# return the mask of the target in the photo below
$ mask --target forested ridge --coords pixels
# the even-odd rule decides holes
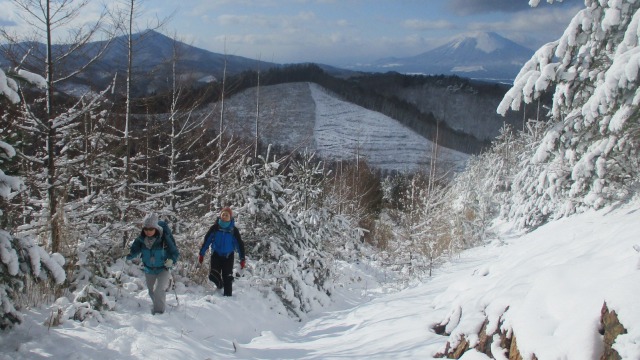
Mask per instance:
[[[455,76],[443,76],[406,75],[392,72],[388,73],[360,73],[348,76],[335,76],[328,73],[316,64],[301,64],[270,68],[262,72],[247,71],[229,77],[227,81],[226,96],[231,97],[235,94],[252,87],[298,82],[312,82],[318,84],[344,100],[390,117],[420,134],[428,140],[435,141],[437,136],[439,145],[466,153],[475,154],[488,147],[492,139],[497,136],[504,122],[511,124],[522,124],[523,116],[521,112],[508,113],[504,118],[495,112],[495,108],[508,89],[506,84],[476,82]],[[136,100],[136,112],[141,113],[150,107],[166,112],[168,104],[167,95],[156,95]],[[205,103],[217,101],[222,95],[220,83],[213,83],[205,86],[200,85],[191,89],[191,96],[207,93]],[[429,90],[430,103],[418,102],[413,99]],[[451,107],[445,112],[437,108],[447,101],[451,101]],[[450,121],[454,118],[470,118],[467,123]],[[485,130],[479,132],[479,127]]]

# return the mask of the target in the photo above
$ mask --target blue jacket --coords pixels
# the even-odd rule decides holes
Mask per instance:
[[[239,254],[240,261],[245,259],[245,251],[243,242],[239,231],[235,226],[234,219],[231,219],[230,224],[227,228],[222,228],[217,221],[220,219],[216,219],[215,223],[210,228],[205,237],[199,253],[203,257],[206,253],[209,247],[211,247],[212,253],[215,253],[223,257],[227,257],[236,250]]]
[[[157,230],[151,248],[149,248],[144,244],[145,236],[143,232],[135,239],[130,248],[130,254],[126,257],[128,261],[141,255],[144,266],[144,272],[152,274],[158,274],[166,269],[164,264],[167,259],[172,259],[174,264],[178,261],[179,253],[172,235],[170,232],[164,230],[161,236]]]

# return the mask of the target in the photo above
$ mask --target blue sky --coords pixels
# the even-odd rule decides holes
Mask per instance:
[[[282,63],[317,62],[335,65],[346,65],[358,62],[367,62],[390,56],[411,56],[419,54],[445,42],[457,34],[474,31],[492,31],[534,49],[559,37],[573,16],[585,6],[583,0],[566,0],[549,5],[543,0],[537,8],[531,8],[526,0],[179,0],[138,0],[142,15],[136,19],[140,29],[153,17],[165,18],[173,14],[162,32],[168,35],[176,35],[185,42],[211,51]],[[15,26],[20,21],[8,11],[6,1],[0,0],[0,25]]]

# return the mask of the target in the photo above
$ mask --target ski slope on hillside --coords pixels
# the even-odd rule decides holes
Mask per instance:
[[[257,106],[256,101],[260,98],[259,136],[266,143],[281,145],[291,150],[305,151],[316,151],[320,157],[333,161],[342,160],[364,159],[374,168],[385,171],[404,171],[413,172],[421,169],[427,172],[433,153],[433,143],[390,117],[341,100],[315,83],[288,83],[262,87],[258,96],[256,88],[248,89],[228,99],[225,105],[226,128],[236,136],[243,137],[251,137],[255,135]],[[464,165],[469,155],[439,146],[436,159],[445,171],[452,169],[460,170]]]
[[[435,154],[433,143],[390,117],[338,99],[330,94],[317,84],[310,83],[311,95],[316,105],[316,115],[314,131],[314,136],[317,150],[321,157],[331,159],[354,159],[359,156],[365,159],[374,168],[390,171],[412,172],[422,169],[427,170],[432,157],[436,156],[437,161],[445,167],[459,169],[463,167],[468,155],[443,147],[438,147]]]
[[[257,88],[250,88],[235,95],[226,101],[225,117],[228,129],[238,136],[247,138],[254,138],[256,130],[256,115],[259,110],[258,132],[262,141],[268,144],[279,145],[283,146],[290,150],[294,149],[301,151],[305,149],[313,150],[315,146],[313,142],[313,124],[315,116],[315,105],[311,98],[309,88],[306,83],[288,83],[261,87],[258,94]],[[259,104],[255,103],[259,97]]]

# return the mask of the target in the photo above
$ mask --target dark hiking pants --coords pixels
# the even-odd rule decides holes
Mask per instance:
[[[218,289],[224,288],[223,296],[232,296],[233,269],[234,259],[234,252],[225,257],[214,252],[212,255],[210,264],[211,266],[209,274],[209,280],[213,282]]]

